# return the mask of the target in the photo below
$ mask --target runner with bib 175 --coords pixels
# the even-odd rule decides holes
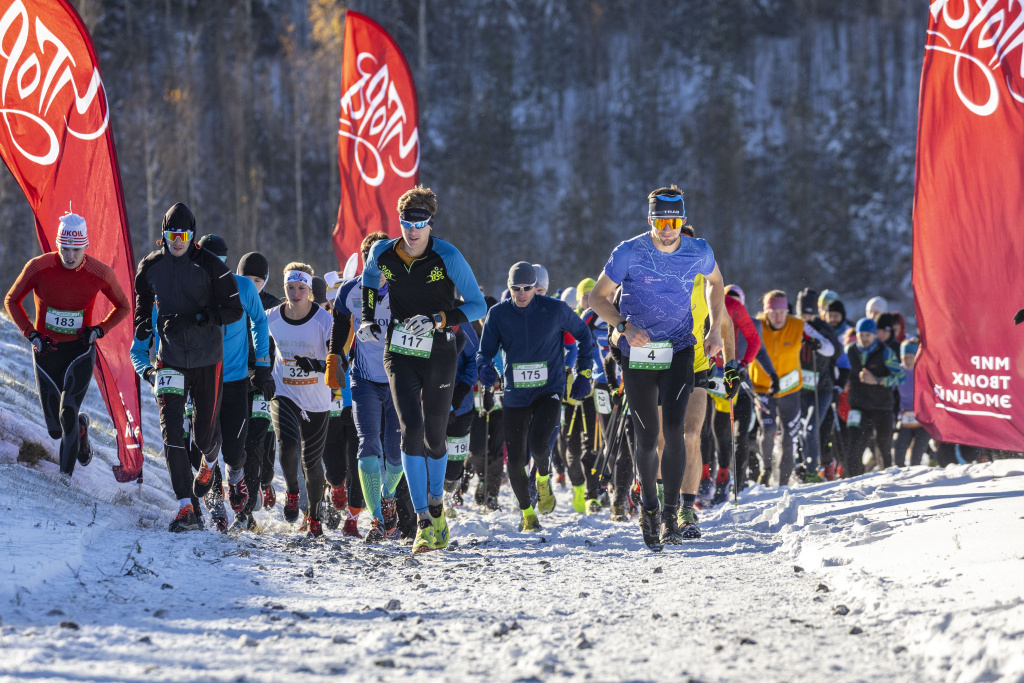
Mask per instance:
[[[398,203],[402,238],[380,240],[371,247],[362,276],[362,322],[356,334],[361,342],[377,340],[383,332],[374,315],[383,276],[390,292],[391,313],[384,364],[401,427],[402,462],[419,524],[412,552],[419,553],[447,547],[449,532],[443,513],[443,487],[447,464],[446,431],[456,378],[457,352],[454,327],[481,318],[487,307],[469,264],[453,245],[430,235],[437,207],[437,196],[428,188],[416,187],[403,194]],[[465,303],[457,305],[456,290],[465,297]]]
[[[520,531],[540,529],[536,513],[530,501],[525,467],[528,445],[537,466],[538,509],[542,515],[553,511],[555,500],[550,481],[550,437],[559,421],[562,395],[566,386],[563,352],[564,333],[569,332],[578,342],[576,374],[570,393],[572,399],[581,400],[590,395],[593,339],[586,325],[565,302],[558,299],[536,295],[537,277],[533,265],[520,261],[511,267],[508,279],[511,297],[491,308],[485,320],[477,362],[479,376],[485,386],[492,386],[498,380],[493,360],[500,347],[504,355],[504,417],[509,479],[522,512]]]
[[[648,197],[648,232],[620,243],[612,253],[589,299],[593,310],[617,331],[615,342],[621,352],[624,389],[630,405],[636,437],[636,461],[642,492],[641,528],[645,544],[655,550],[662,550],[662,538],[678,538],[677,512],[686,456],[684,441],[684,417],[694,379],[694,335],[690,302],[695,276],[704,274],[708,291],[710,331],[704,341],[705,352],[712,357],[722,350],[721,321],[724,311],[724,284],[711,248],[704,239],[682,239],[681,232],[686,219],[683,194],[675,185],[653,191]],[[657,487],[659,460],[657,450],[660,427],[664,429],[665,447],[660,465],[665,490],[665,508],[662,514]],[[617,284],[622,284],[621,315],[610,300]],[[659,425],[658,404],[662,407],[664,425]]]

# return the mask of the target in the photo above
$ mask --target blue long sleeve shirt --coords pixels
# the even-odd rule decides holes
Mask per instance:
[[[462,383],[468,384],[471,388],[477,381],[478,375],[476,358],[479,347],[479,340],[472,325],[464,324],[458,329],[466,334],[467,342],[458,356],[457,372],[455,381],[456,385]],[[463,399],[461,403],[454,410],[455,416],[461,416],[473,409],[473,394],[471,390]]]
[[[258,366],[270,367],[269,338],[267,319],[257,288],[249,278],[235,274],[244,314],[240,320],[224,326],[224,340],[223,381],[228,382],[240,380],[248,377],[249,342],[247,337],[251,334]]]
[[[578,345],[577,372],[590,369],[593,361],[593,339],[585,323],[561,300],[536,295],[526,308],[520,308],[510,299],[493,306],[487,314],[477,358],[478,369],[484,365],[492,365],[495,354],[501,349],[504,368],[505,390],[503,402],[506,407],[527,407],[538,398],[547,394],[564,395],[566,384],[564,364],[564,333],[568,332],[576,338]]]

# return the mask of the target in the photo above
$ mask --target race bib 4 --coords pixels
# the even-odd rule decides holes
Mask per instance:
[[[641,347],[630,349],[629,365],[630,369],[664,370],[671,368],[672,356],[672,341],[651,342]]]

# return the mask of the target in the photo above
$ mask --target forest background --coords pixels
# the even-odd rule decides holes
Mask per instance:
[[[136,261],[156,247],[163,212],[177,200],[187,203],[197,215],[199,233],[219,233],[230,245],[232,266],[245,251],[262,251],[272,261],[271,291],[282,292],[277,275],[289,259],[306,260],[320,273],[338,267],[331,243],[339,202],[337,143],[344,9],[364,12],[384,26],[403,48],[416,80],[420,107],[421,181],[439,193],[436,233],[462,249],[488,293],[501,291],[509,265],[520,259],[547,265],[553,290],[598,275],[613,246],[645,229],[646,194],[672,181],[685,190],[689,221],[712,244],[727,282],[738,282],[752,299],[769,288],[830,287],[851,303],[879,293],[912,314],[910,283],[912,206],[918,93],[928,8],[922,0],[585,0],[357,0],[72,0],[94,37],[110,105]],[[0,173],[0,282],[5,292],[27,259],[39,253],[30,208],[9,172]]]

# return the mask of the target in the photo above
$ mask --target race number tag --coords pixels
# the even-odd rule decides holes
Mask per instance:
[[[794,388],[800,383],[801,371],[798,369],[790,372],[780,378],[780,393],[784,393]]]
[[[460,437],[446,437],[448,457],[448,461],[464,461],[467,457],[469,453],[469,447],[470,435]]]
[[[344,403],[343,399],[332,400],[329,418],[341,417],[344,407]]]
[[[158,397],[165,394],[174,394],[184,396],[184,378],[183,374],[175,370],[168,368],[162,368],[157,371],[156,394]]]
[[[817,388],[818,384],[819,372],[804,369],[802,372],[803,382],[802,389],[813,391]]]
[[[666,370],[670,368],[672,360],[672,341],[650,342],[642,347],[630,349],[629,366],[632,369],[657,370]]]
[[[64,311],[48,307],[46,312],[45,323],[45,328],[52,331],[65,334],[75,334],[83,326],[84,314],[84,310],[74,311]]]
[[[724,400],[728,398],[725,386],[724,377],[721,373],[721,369],[716,366],[712,370],[716,373],[708,378],[708,393],[713,397]]]
[[[608,391],[603,389],[595,389],[594,396],[595,406],[598,413],[604,415],[612,414],[612,404],[610,395]]]
[[[847,425],[849,427],[860,427],[862,415],[860,410],[851,409],[848,414]]]
[[[902,425],[909,427],[919,427],[920,424],[916,417],[916,413],[913,411],[903,411],[901,415],[901,421]]]
[[[411,334],[402,323],[395,323],[389,348],[391,352],[412,356],[426,358],[430,356],[433,338],[433,332],[421,336]]]
[[[320,383],[320,377],[321,373],[309,373],[299,367],[294,359],[283,359],[283,383],[287,385],[312,385]]]
[[[513,364],[513,386],[516,388],[532,388],[544,386],[548,380],[548,373],[546,361],[538,363],[519,363]]]
[[[253,396],[251,419],[270,419],[270,415],[269,402],[260,393]]]

